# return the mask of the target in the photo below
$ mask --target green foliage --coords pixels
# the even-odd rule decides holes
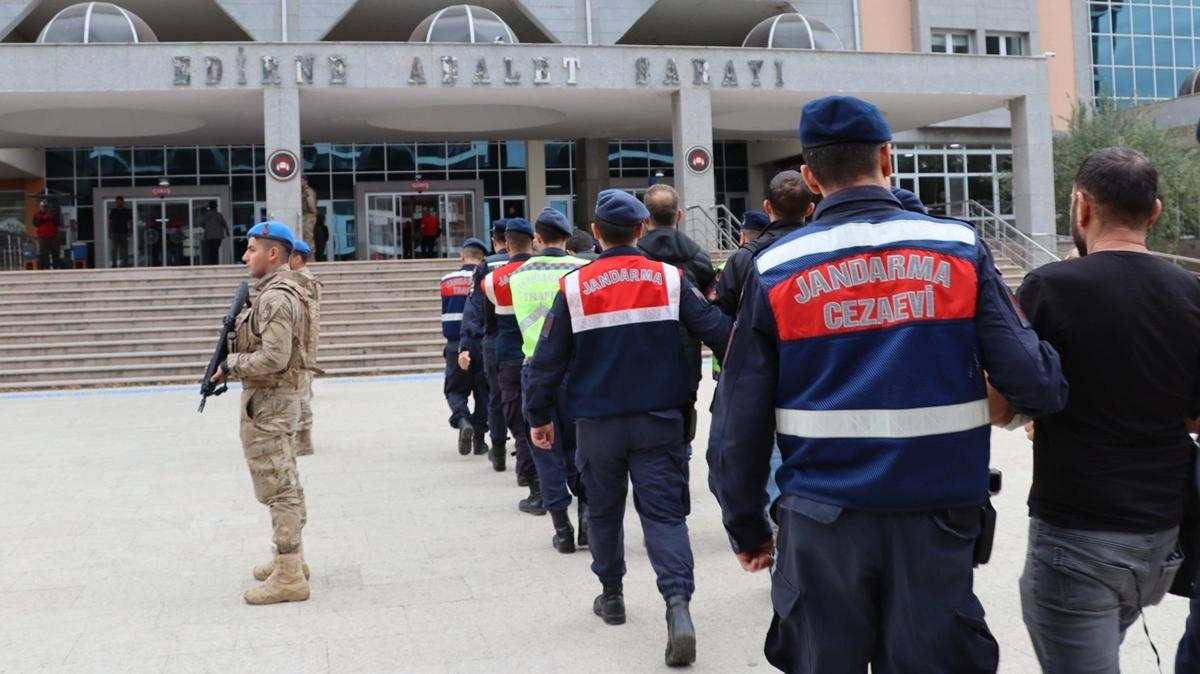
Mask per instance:
[[[1150,232],[1150,247],[1160,250],[1174,250],[1181,235],[1196,235],[1200,226],[1200,150],[1188,129],[1188,134],[1158,128],[1142,109],[1134,108],[1120,108],[1111,101],[1098,100],[1093,108],[1076,106],[1067,132],[1056,134],[1053,145],[1057,231],[1061,234],[1069,234],[1070,195],[1075,174],[1087,155],[1093,151],[1107,147],[1124,146],[1139,150],[1148,156],[1156,166],[1159,178],[1159,196],[1163,204],[1162,216]]]

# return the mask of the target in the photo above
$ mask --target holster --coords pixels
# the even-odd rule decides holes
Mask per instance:
[[[989,498],[980,508],[980,521],[981,525],[979,534],[975,542],[973,560],[973,565],[977,567],[987,563],[992,553],[997,519],[997,513]]]

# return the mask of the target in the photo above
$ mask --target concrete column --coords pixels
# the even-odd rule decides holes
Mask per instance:
[[[1051,111],[1048,95],[1040,93],[1009,100],[1013,154],[1012,175],[1013,203],[1017,227],[1049,250],[1054,251],[1055,221],[1055,210]]]
[[[546,182],[546,174],[544,141],[526,141],[527,170],[527,191],[528,215],[531,222],[535,221],[538,213],[547,205]]]
[[[718,241],[714,226],[715,184],[712,165],[704,173],[696,173],[689,168],[687,155],[690,148],[701,147],[708,150],[711,158],[713,144],[711,96],[707,89],[682,89],[672,94],[672,130],[674,165],[674,185],[679,194],[686,214],[682,230],[702,246],[713,249]],[[711,216],[713,221],[690,208],[697,205]]]
[[[280,86],[265,88],[263,92],[264,116],[264,144],[267,157],[278,150],[289,150],[301,160],[299,89],[286,84]],[[286,223],[298,236],[301,231],[302,194],[300,180],[300,170],[292,179],[282,182],[266,175],[266,201],[268,217]]]
[[[575,191],[577,198],[577,207],[574,215],[575,225],[588,230],[594,213],[595,203],[599,192],[610,187],[608,156],[608,139],[582,139],[576,141]]]

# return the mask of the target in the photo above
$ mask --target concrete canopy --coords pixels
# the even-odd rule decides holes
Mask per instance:
[[[1031,93],[1030,82],[1044,82],[1044,60],[1033,58],[780,50],[539,45],[283,44],[170,44],[125,46],[89,45],[0,45],[0,80],[8,86],[0,100],[0,147],[36,147],[70,138],[73,144],[263,142],[262,90],[298,88],[300,125],[305,140],[334,142],[419,139],[670,138],[672,94],[681,89],[704,89],[711,95],[713,135],[741,139],[794,138],[801,106],[810,99],[833,93],[858,95],[880,104],[896,132],[994,109]],[[291,82],[294,56],[312,57],[316,73],[311,84]],[[281,84],[262,84],[259,65],[263,56],[280,62]],[[205,58],[221,58],[225,72],[220,82],[205,84]],[[329,56],[347,63],[345,84],[331,83],[327,65]],[[189,58],[188,85],[174,85],[172,58]],[[710,66],[710,83],[694,85],[693,60],[703,60]],[[453,83],[442,84],[442,57],[455,59],[459,75]],[[534,58],[550,64],[546,85],[534,84]],[[480,58],[489,69],[489,83],[475,86],[471,81]],[[411,84],[413,58],[420,58],[426,84]],[[677,64],[681,84],[663,84],[669,61]],[[576,84],[568,84],[564,59],[577,59]],[[510,59],[520,82],[505,85],[505,59]],[[237,82],[239,50],[246,63],[246,85]],[[761,61],[757,87],[749,64]],[[775,61],[779,62],[783,86],[776,86]],[[724,79],[728,67],[735,80]]]

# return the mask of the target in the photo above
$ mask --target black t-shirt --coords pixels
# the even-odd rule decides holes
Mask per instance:
[[[1078,529],[1144,533],[1166,530],[1179,524],[1191,473],[1193,445],[1183,421],[1200,413],[1200,279],[1149,254],[1113,251],[1048,265],[1029,274],[1019,292],[1020,303],[1038,334],[1058,351],[1070,389],[1067,407],[1060,413],[1037,419],[1034,446],[1034,477],[1029,500],[1030,514],[1057,526]]]
[[[109,232],[115,234],[129,234],[130,230],[130,223],[132,219],[132,210],[128,207],[115,207],[110,210],[109,217]]]

